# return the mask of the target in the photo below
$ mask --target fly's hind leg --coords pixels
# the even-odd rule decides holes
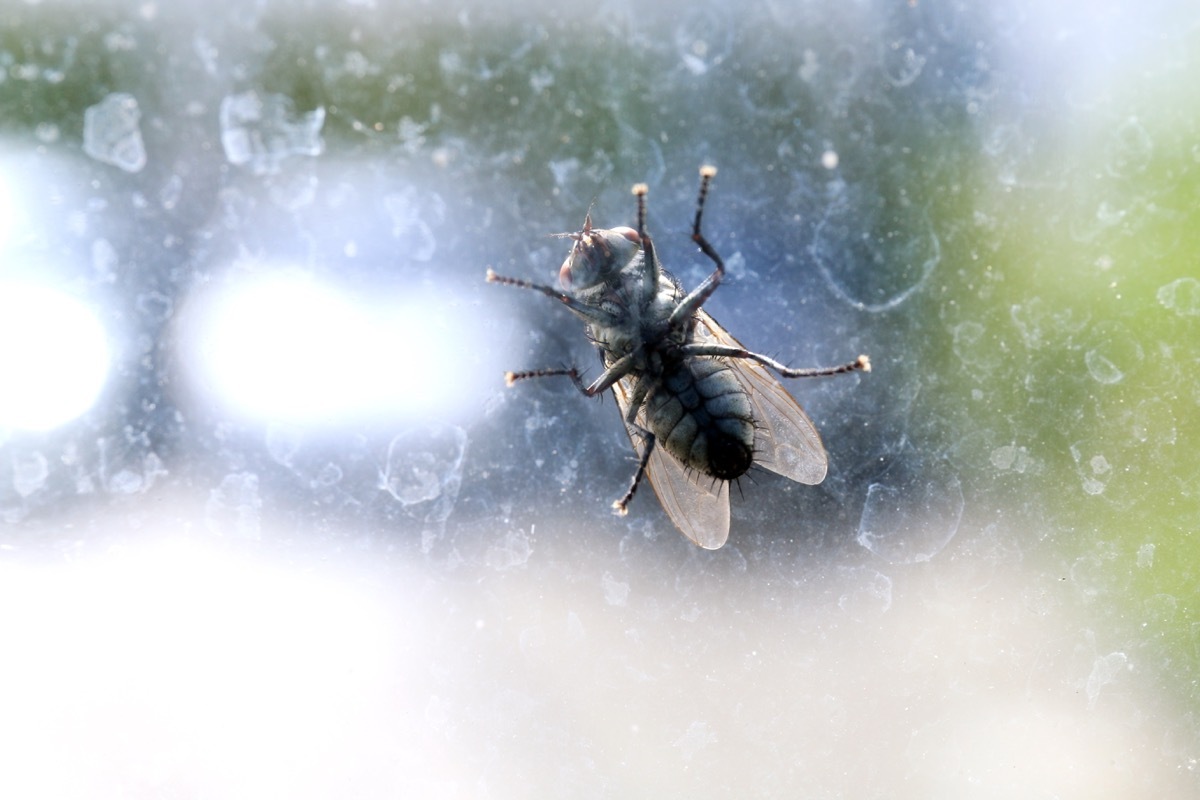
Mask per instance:
[[[638,467],[628,488],[621,498],[613,502],[612,506],[615,513],[621,517],[627,514],[628,506],[635,494],[637,489],[645,475],[649,461],[656,441],[653,433],[633,423],[632,429],[643,438],[645,444],[639,459]]]
[[[628,507],[646,473],[649,461],[656,443],[656,438],[653,433],[636,422],[637,412],[648,397],[648,392],[639,388],[635,392],[624,419],[632,440],[640,438],[644,444],[639,455],[638,466],[626,492],[612,504],[615,513],[624,517]],[[505,373],[506,384],[510,387],[520,380],[561,376],[568,377],[583,395],[592,397],[610,387],[628,372],[629,356],[618,361],[590,385],[584,383],[576,368],[555,368],[518,372]]]
[[[646,473],[651,455],[656,444],[656,438],[652,432],[638,424],[636,418],[639,410],[650,394],[639,386],[635,391],[625,415],[624,421],[630,433],[631,438],[640,437],[644,444],[639,456],[638,466],[628,488],[621,498],[613,502],[612,506],[615,513],[620,516],[627,515],[627,508]]]
[[[831,367],[803,368],[791,368],[769,357],[737,347],[717,344],[688,344],[680,349],[685,355],[752,360],[774,370],[783,377],[788,378],[823,377],[857,371],[871,372],[871,365],[868,356],[862,354],[852,362]]]

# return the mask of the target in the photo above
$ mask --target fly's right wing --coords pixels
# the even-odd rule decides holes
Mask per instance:
[[[755,448],[755,460],[760,466],[797,482],[810,485],[821,483],[826,475],[828,460],[818,432],[799,404],[766,367],[752,359],[740,358],[727,361],[749,395],[757,426]],[[701,309],[696,312],[696,338],[701,341],[746,349],[705,311]]]
[[[717,481],[706,475],[688,471],[661,446],[655,446],[649,457],[646,474],[662,506],[676,527],[694,543],[705,549],[719,549],[728,540],[730,522],[729,494],[724,481]],[[612,389],[622,416],[623,424],[627,416],[633,393],[632,378],[626,377],[614,384]],[[647,444],[642,436],[626,424],[626,428],[636,453],[641,456]],[[643,410],[639,410],[636,420],[639,425],[648,429]]]

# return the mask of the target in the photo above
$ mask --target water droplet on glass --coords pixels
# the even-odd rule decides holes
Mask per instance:
[[[1093,707],[1100,694],[1102,687],[1115,681],[1120,673],[1126,670],[1128,665],[1128,658],[1124,652],[1114,652],[1105,656],[1096,658],[1093,664],[1093,668],[1086,681],[1086,692],[1089,702],[1089,709]]]
[[[1109,174],[1118,177],[1130,177],[1140,174],[1147,168],[1153,153],[1154,145],[1147,131],[1137,118],[1133,117],[1118,127],[1113,133],[1108,144],[1108,162],[1107,167]]]
[[[857,540],[862,546],[891,563],[912,563],[930,560],[942,550],[957,533],[964,506],[964,498],[960,481],[944,462],[939,462],[932,470],[916,475],[905,484],[872,483],[868,490],[861,517]]]
[[[888,611],[892,603],[893,582],[888,576],[868,567],[842,569],[842,576],[849,578],[849,584],[837,602],[840,609],[856,618],[863,618],[869,615],[877,615]]]
[[[257,474],[248,471],[228,474],[211,492],[206,507],[206,522],[210,530],[221,535],[232,535],[240,538],[255,539],[259,538],[262,502],[259,492],[259,480]]]
[[[335,463],[329,462],[324,465],[318,472],[312,483],[313,488],[325,488],[337,485],[343,479],[344,475],[342,468]]]
[[[965,321],[952,327],[952,348],[968,372],[978,377],[989,375],[999,368],[1003,363],[1004,354],[1002,349],[996,346],[995,337],[987,335],[988,331],[982,324],[974,321]]]
[[[622,606],[626,604],[630,593],[630,586],[628,582],[621,581],[616,578],[610,573],[605,572],[602,579],[605,602],[610,605],[618,606]]]
[[[399,242],[399,249],[407,258],[422,262],[428,261],[435,255],[437,242],[428,218],[432,216],[432,221],[441,221],[445,212],[445,204],[441,197],[434,193],[421,194],[415,187],[410,186],[400,191],[389,193],[383,198],[384,206],[392,222],[392,234]]]
[[[112,93],[105,97],[101,102],[86,109],[84,120],[84,150],[90,157],[132,173],[145,168],[147,157],[139,127],[140,111],[137,100],[128,93]]]
[[[324,142],[320,134],[325,117],[325,110],[322,106],[302,114],[295,113],[291,99],[279,94],[261,95],[253,90],[239,94],[227,96],[222,100],[219,114],[222,145],[227,159],[233,164],[246,167],[257,175],[273,174],[279,172],[282,162],[292,155],[320,156],[324,149]]]
[[[507,532],[502,542],[489,546],[487,550],[486,559],[487,565],[494,569],[503,571],[526,565],[533,551],[530,535],[521,529]]]
[[[1023,474],[1031,465],[1031,460],[1026,447],[1009,444],[995,448],[991,454],[990,459],[993,466],[1002,471],[1012,471]]]
[[[1124,373],[1109,359],[1094,349],[1088,351],[1085,355],[1085,363],[1090,375],[1098,382],[1106,384],[1112,384],[1120,382],[1124,377]]]
[[[1145,355],[1139,342],[1124,325],[1118,323],[1104,322],[1096,325],[1092,328],[1088,337],[1094,344],[1084,355],[1085,366],[1093,379],[1104,384],[1114,384],[1123,380],[1129,372],[1137,368]]]
[[[49,475],[48,461],[40,451],[34,451],[27,454],[15,454],[13,458],[12,480],[14,489],[20,497],[25,498],[37,492],[44,486]]]
[[[1158,302],[1166,308],[1181,316],[1200,316],[1200,280],[1188,277],[1178,279],[1159,288],[1156,294]]]
[[[888,205],[881,200],[859,199],[843,199],[832,204],[814,231],[812,252],[823,277],[834,292],[856,308],[874,312],[888,310],[901,304],[924,283],[941,258],[940,243],[925,212],[900,203]]]
[[[437,425],[410,431],[393,438],[388,447],[387,462],[380,476],[380,486],[402,505],[406,507],[430,504],[425,517],[427,521],[444,521],[449,515],[457,498],[468,439],[466,432],[460,427],[449,425]]]
[[[145,486],[142,474],[134,470],[128,468],[119,470],[110,477],[107,484],[110,493],[130,495],[142,492]]]
[[[265,436],[265,442],[268,453],[275,462],[283,466],[291,467],[304,442],[304,435],[298,427],[279,423],[272,423],[268,426]]]
[[[885,50],[882,68],[886,79],[895,87],[905,87],[911,85],[920,75],[926,63],[926,57],[916,52],[912,47],[906,46],[901,42],[897,42]]]

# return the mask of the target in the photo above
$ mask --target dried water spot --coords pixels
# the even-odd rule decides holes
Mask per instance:
[[[887,207],[880,201],[865,209],[862,204],[843,201],[832,205],[816,228],[811,251],[820,271],[832,291],[856,308],[874,312],[885,311],[899,306],[920,288],[940,261],[940,243],[929,219],[923,212],[910,206]]]
[[[1165,308],[1180,316],[1200,316],[1200,280],[1188,277],[1178,279],[1159,288],[1156,294],[1157,301]]]
[[[863,508],[857,538],[858,543],[876,555],[893,564],[928,561],[942,551],[958,532],[965,503],[961,482],[946,462],[938,461],[903,485],[876,482],[869,487]]]

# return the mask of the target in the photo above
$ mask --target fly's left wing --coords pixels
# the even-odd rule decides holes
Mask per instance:
[[[691,474],[661,446],[655,446],[649,457],[646,475],[666,513],[681,532],[700,547],[707,549],[719,549],[727,541],[730,526],[729,493],[723,481],[715,481],[708,476],[697,473]],[[611,387],[624,421],[627,415],[633,393],[632,378],[623,378]],[[641,456],[646,443],[640,435],[626,424],[626,428],[636,453]],[[639,410],[636,420],[643,428],[648,428],[643,412]]]

